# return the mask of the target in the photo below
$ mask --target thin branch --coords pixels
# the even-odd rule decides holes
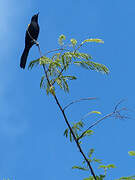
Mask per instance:
[[[56,95],[54,94],[52,94],[56,102],[56,103],[58,106],[63,115],[65,121],[73,137],[80,152],[87,163],[91,173],[93,176],[95,180],[97,180],[96,176],[90,163],[84,153],[75,135],[67,119],[67,117],[64,111],[64,110],[60,104],[58,99]],[[50,87],[53,85],[51,84],[47,73],[46,67],[44,64],[43,67],[46,77],[48,83]],[[42,56],[42,55],[39,44],[37,44],[39,51],[41,58]]]
[[[61,106],[57,97],[55,94],[52,94],[59,108],[62,113],[66,123],[68,127],[69,128],[72,135],[75,141],[80,152],[84,158],[87,163],[92,175],[93,175],[94,179],[97,180],[97,179],[94,172],[92,167],[90,163],[86,157],[83,151],[82,150],[82,149],[79,143],[78,142],[78,141],[69,123],[67,119],[67,115],[66,117],[64,110],[62,108],[62,106]],[[50,87],[52,87],[52,83],[51,85],[47,72],[46,67],[43,63],[43,67],[47,81]],[[38,42],[30,35],[29,31],[28,30],[29,35],[38,47],[41,58],[42,57],[42,53]]]
[[[119,105],[124,101],[126,100],[124,99],[123,99],[119,101],[116,105],[114,109],[114,112],[116,112],[116,110],[117,110]]]
[[[90,97],[86,98],[83,98],[75,100],[66,105],[63,109],[65,112],[65,108],[66,109],[73,104],[76,103],[87,100],[94,100],[98,98],[95,97]]]
[[[45,53],[45,56],[50,53],[58,51],[71,51],[65,48],[68,46],[67,45],[63,46],[63,47],[51,50]]]
[[[114,113],[115,112],[113,112],[109,114],[100,119],[95,122],[89,127],[79,136],[77,140],[79,141],[85,134],[88,130],[92,128],[105,119],[112,116]]]
[[[83,44],[84,43],[80,43],[80,45],[77,45],[79,46],[75,49],[75,53]]]
[[[52,50],[51,50],[45,53],[45,56],[48,54],[53,52],[67,50],[64,48],[60,48]]]
[[[42,65],[44,70],[47,81],[50,87],[52,87],[52,83],[51,85],[47,72],[46,65],[42,64],[44,65]],[[37,44],[39,51],[41,57],[42,57],[42,53],[40,48],[39,43]]]
[[[98,124],[105,119],[110,118],[108,117],[113,117],[114,116],[116,118],[122,118],[120,119],[129,118],[125,116],[122,116],[120,113],[120,111],[126,110],[124,109],[126,108],[122,108],[118,110],[118,106],[125,100],[121,100],[121,101],[117,103],[114,109],[114,111],[106,115],[100,119],[95,122],[89,127],[79,136],[77,140],[79,141],[86,133],[86,132]]]
[[[66,117],[65,113],[60,104],[57,97],[55,96],[57,95],[53,95],[56,102],[58,106],[62,113],[66,123],[73,137],[80,152],[84,158],[87,163],[92,175],[93,175],[94,179],[97,180],[97,179],[94,172],[92,167],[90,163],[84,153],[75,135],[67,119],[67,115]]]

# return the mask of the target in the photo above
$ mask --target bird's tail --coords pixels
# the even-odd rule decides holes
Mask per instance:
[[[26,64],[27,59],[30,48],[29,47],[25,47],[25,48],[21,57],[20,66],[20,67],[24,69]]]

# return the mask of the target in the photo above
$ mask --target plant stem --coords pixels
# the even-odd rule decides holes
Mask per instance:
[[[67,119],[67,117],[59,102],[59,101],[56,95],[53,95],[56,102],[60,110],[61,111],[67,125],[73,137],[80,152],[84,158],[87,163],[92,175],[93,175],[94,179],[97,180],[94,172],[92,167],[90,163],[86,157],[77,139],[69,123]]]
[[[91,173],[93,176],[95,180],[97,180],[96,176],[92,167],[86,156],[83,151],[79,143],[79,142],[76,137],[69,123],[66,115],[63,108],[62,107],[56,95],[57,94],[52,94],[56,102],[56,103],[58,106],[61,112],[68,127],[74,139],[79,150],[86,162],[89,168]],[[51,88],[53,86],[50,82],[47,72],[46,67],[47,66],[43,65],[44,72],[48,83]],[[39,44],[37,44],[39,51],[41,58],[42,56],[42,52],[41,52]]]

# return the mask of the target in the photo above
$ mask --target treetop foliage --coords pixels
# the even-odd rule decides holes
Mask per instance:
[[[109,73],[109,69],[104,65],[94,61],[91,55],[82,51],[81,48],[84,44],[93,43],[104,43],[104,41],[100,39],[86,39],[79,44],[76,39],[72,38],[66,45],[65,41],[67,36],[61,34],[58,40],[59,48],[49,51],[45,55],[41,55],[41,51],[40,53],[41,57],[37,59],[32,61],[29,65],[29,70],[38,65],[43,66],[45,74],[41,77],[40,88],[46,89],[47,94],[52,94],[55,100],[63,115],[68,127],[64,132],[64,136],[70,140],[70,142],[75,141],[84,159],[81,165],[76,165],[71,168],[76,169],[84,171],[91,171],[92,176],[86,178],[83,180],[104,180],[106,177],[109,169],[115,168],[115,164],[110,164],[106,165],[102,164],[102,160],[94,157],[93,158],[94,150],[92,147],[89,151],[86,156],[80,146],[82,144],[84,137],[87,137],[93,135],[94,131],[90,129],[97,124],[102,120],[109,117],[122,117],[124,116],[120,116],[120,110],[117,110],[117,108],[120,103],[117,104],[114,111],[100,119],[90,126],[84,131],[85,124],[83,120],[87,117],[92,114],[101,115],[101,112],[93,110],[86,114],[80,121],[76,122],[72,122],[71,127],[64,110],[70,105],[74,103],[74,102],[71,103],[64,108],[61,106],[55,93],[55,89],[58,87],[65,91],[65,92],[69,92],[69,81],[78,79],[75,75],[69,71],[70,67],[73,65],[79,66],[88,70],[91,70],[103,73],[107,75]],[[95,175],[91,166],[91,163],[95,163],[98,165],[97,169],[102,169],[103,173],[97,176]],[[135,180],[135,176],[130,176],[128,177],[122,177],[116,180]],[[129,155],[135,157],[135,151],[128,151]],[[40,47],[39,50],[40,52]]]
[[[68,44],[65,44],[66,36],[62,34],[58,39],[59,49],[54,50],[47,53],[43,56],[33,61],[29,64],[29,69],[31,69],[35,66],[39,65],[43,65],[47,67],[47,74],[49,78],[49,80],[52,86],[53,86],[51,90],[45,77],[44,74],[41,79],[40,86],[41,88],[45,88],[48,95],[50,93],[55,93],[55,91],[56,85],[62,89],[66,92],[69,92],[69,81],[78,79],[77,78],[77,77],[72,74],[71,73],[70,75],[68,71],[71,65],[76,65],[84,68],[90,70],[92,70],[106,74],[110,73],[109,72],[108,68],[104,65],[99,63],[92,60],[92,56],[91,55],[87,53],[81,52],[81,47],[85,44],[94,42],[99,43],[104,43],[103,40],[99,39],[87,39],[82,42],[78,45],[77,40],[72,38]],[[66,71],[66,75],[64,74]],[[49,54],[52,53],[52,55]]]

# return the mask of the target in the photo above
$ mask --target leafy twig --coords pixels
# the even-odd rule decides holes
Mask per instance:
[[[60,103],[56,95],[54,94],[56,93],[52,93],[53,96],[56,102],[56,103],[58,106],[60,110],[61,111],[65,121],[73,137],[80,152],[87,163],[91,173],[93,176],[95,180],[97,180],[96,176],[92,167],[90,163],[84,153],[75,135],[69,123],[66,115],[64,111],[64,110],[60,104]],[[52,86],[52,85],[49,80],[49,78],[47,74],[46,66],[44,64],[43,67],[46,77],[48,83],[51,88]],[[42,56],[42,55],[39,44],[37,45],[38,47],[39,51],[41,58]]]

